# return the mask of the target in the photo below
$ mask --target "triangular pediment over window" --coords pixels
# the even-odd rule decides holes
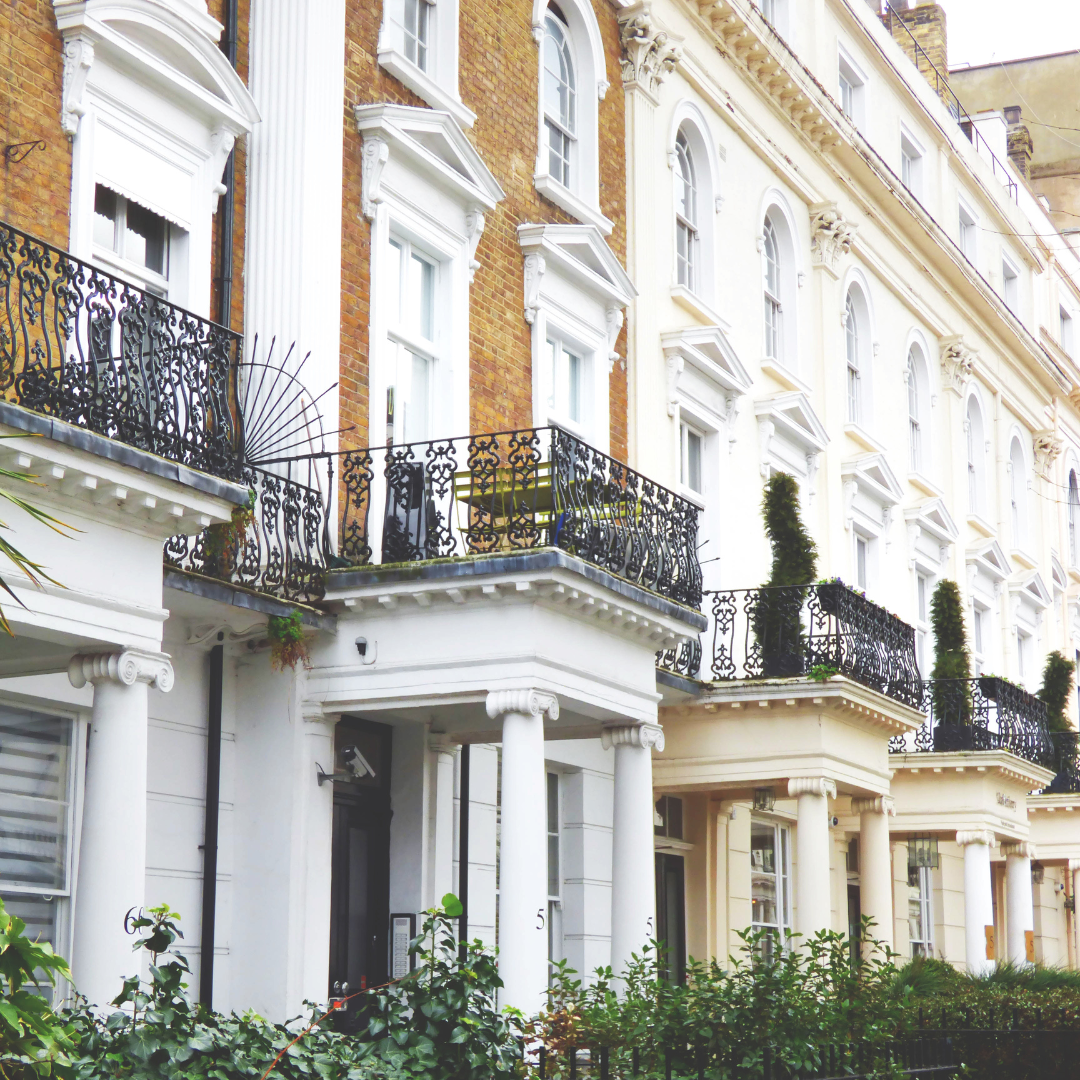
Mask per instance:
[[[1021,581],[1010,584],[1010,592],[1024,602],[1037,610],[1042,610],[1050,606],[1052,599],[1039,572],[1034,572]]]
[[[841,472],[844,479],[852,478],[858,483],[860,493],[867,495],[882,506],[893,506],[900,502],[903,496],[903,492],[892,470],[882,454],[875,453],[861,456],[843,463]]]
[[[930,535],[942,545],[952,545],[958,538],[959,532],[942,498],[933,498],[905,510],[905,518],[909,525],[917,525],[921,531]]]
[[[379,148],[368,150],[369,142],[381,141],[389,147],[391,152],[400,154],[413,168],[452,193],[482,209],[490,210],[505,197],[500,185],[449,113],[426,108],[386,104],[355,106],[356,127],[365,140],[365,155],[378,156]],[[378,180],[371,182],[372,170],[365,160],[365,200],[378,201]]]
[[[545,269],[559,272],[598,299],[624,307],[638,292],[596,225],[521,224],[517,230],[519,243],[524,255],[540,255],[545,261]]]
[[[992,581],[997,582],[1004,580],[1012,573],[1012,568],[1000,544],[995,540],[989,540],[967,550],[966,561],[973,564]]]
[[[661,334],[661,341],[665,358],[678,357],[696,369],[706,379],[714,383],[720,389],[741,394],[748,390],[752,380],[721,327],[717,326],[696,326]]]
[[[808,454],[822,452],[829,441],[828,435],[805,394],[799,391],[792,391],[759,400],[755,405],[755,412],[759,422],[770,421],[774,424],[777,434],[796,444]]]

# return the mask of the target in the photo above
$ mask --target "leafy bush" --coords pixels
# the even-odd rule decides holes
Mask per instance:
[[[1049,730],[1056,732],[1064,732],[1074,730],[1066,718],[1066,711],[1071,695],[1075,670],[1075,663],[1069,660],[1059,651],[1052,651],[1047,656],[1043,673],[1042,684],[1037,696],[1047,705]]]

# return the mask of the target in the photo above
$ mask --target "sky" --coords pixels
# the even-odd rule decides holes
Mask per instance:
[[[937,0],[945,8],[948,39],[949,67],[957,67],[964,63],[975,65],[1080,48],[1080,0]]]

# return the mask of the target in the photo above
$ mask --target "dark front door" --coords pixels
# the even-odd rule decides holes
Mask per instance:
[[[660,968],[669,981],[678,984],[685,980],[686,941],[685,930],[685,888],[684,857],[659,851],[655,856],[656,877],[657,939],[660,943]]]
[[[389,788],[391,729],[386,726],[342,718],[335,731],[335,770],[332,849],[332,875],[329,996],[339,997],[387,982],[388,974],[390,795]],[[353,1002],[347,1008],[346,1022],[358,1013]]]

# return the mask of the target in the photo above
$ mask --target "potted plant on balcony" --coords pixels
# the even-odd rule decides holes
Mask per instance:
[[[970,659],[963,614],[963,606],[959,588],[954,581],[943,579],[935,588],[931,602],[931,620],[935,643],[934,662],[932,673],[931,705],[934,723],[934,746],[936,750],[952,751],[971,748],[971,716]]]
[[[819,581],[816,590],[818,600],[821,611],[827,615],[837,616],[841,613],[845,598],[853,592],[839,576]]]
[[[1047,726],[1051,732],[1068,732],[1074,730],[1067,720],[1065,711],[1071,695],[1076,664],[1065,657],[1060,651],[1054,651],[1048,654],[1044,668],[1042,684],[1037,697],[1047,705]]]
[[[803,674],[806,666],[805,644],[802,622],[802,608],[808,587],[816,577],[817,548],[801,520],[798,505],[798,487],[794,477],[779,472],[766,481],[762,509],[766,534],[773,550],[770,576],[760,594],[753,613],[753,629],[762,659],[762,674],[766,677],[789,677]]]

